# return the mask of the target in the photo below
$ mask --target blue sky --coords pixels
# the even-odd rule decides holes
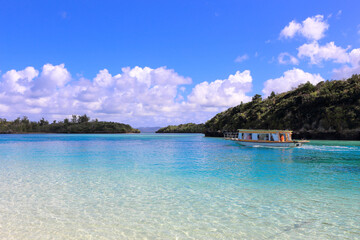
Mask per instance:
[[[360,22],[360,2],[356,1],[198,1],[0,1],[0,71],[1,76],[0,95],[0,116],[10,119],[25,115],[36,121],[41,117],[60,120],[73,113],[89,115],[104,120],[122,121],[137,126],[151,126],[205,121],[215,114],[227,108],[249,100],[255,94],[261,94],[265,97],[271,91],[280,92],[288,90],[307,80],[316,83],[325,79],[345,78],[359,72]]]

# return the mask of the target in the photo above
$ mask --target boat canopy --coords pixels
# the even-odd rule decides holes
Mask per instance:
[[[248,129],[238,129],[238,132],[241,133],[292,133],[292,131],[290,130],[269,130],[253,129],[254,130]]]

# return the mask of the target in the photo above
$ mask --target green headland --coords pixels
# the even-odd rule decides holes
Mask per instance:
[[[314,86],[309,82],[298,87],[290,91],[278,94],[273,93],[264,100],[259,94],[253,97],[251,102],[243,103],[228,109],[216,115],[204,124],[182,124],[178,126],[170,126],[157,130],[158,133],[174,132],[191,133],[196,132],[203,133],[207,136],[222,136],[222,131],[235,131],[240,128],[243,129],[289,129],[294,131],[294,138],[319,139],[329,139],[360,140],[360,75],[354,75],[346,80],[341,80],[323,81]]]

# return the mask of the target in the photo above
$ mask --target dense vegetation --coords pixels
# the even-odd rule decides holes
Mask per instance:
[[[227,130],[234,131],[239,128],[248,129],[289,129],[294,130],[295,137],[317,138],[324,139],[360,139],[360,75],[354,75],[347,80],[329,81],[320,82],[315,86],[308,82],[293,90],[275,95],[273,92],[267,99],[263,100],[260,95],[255,95],[250,103],[241,104],[216,115],[205,124],[207,133]]]
[[[173,125],[168,126],[163,128],[161,128],[155,133],[204,133],[205,131],[205,126],[204,124],[200,124],[188,123],[186,124],[181,124],[177,126]]]
[[[264,99],[259,95],[255,95],[250,102],[236,106],[218,114],[205,123],[205,136],[222,136],[222,131],[235,131],[240,128],[247,129],[287,129],[294,130],[294,138],[321,139],[355,139],[360,140],[360,75],[354,75],[346,80],[328,81],[320,82],[315,86],[308,82],[291,91],[279,94],[272,93],[268,98]],[[177,132],[181,125],[177,126],[168,126],[166,132]]]
[[[39,122],[31,121],[25,116],[22,119],[18,118],[13,121],[7,121],[6,119],[0,118],[0,133],[137,133],[141,132],[137,129],[133,129],[130,125],[120,123],[99,121],[96,119],[90,122],[90,118],[86,114],[81,116],[73,115],[71,120],[67,119],[67,118],[62,121],[49,123],[48,121],[43,118]]]

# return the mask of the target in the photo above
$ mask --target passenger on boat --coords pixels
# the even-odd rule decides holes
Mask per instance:
[[[284,134],[280,134],[280,138],[281,142],[284,142],[285,140]]]

